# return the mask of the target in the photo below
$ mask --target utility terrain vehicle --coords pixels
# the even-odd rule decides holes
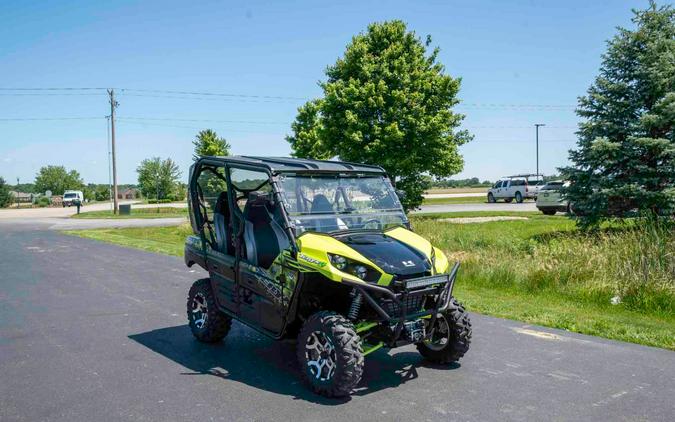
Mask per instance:
[[[235,156],[231,157],[201,157],[191,166],[189,185],[189,215],[194,235],[187,237],[184,259],[188,267],[196,264],[209,271],[209,278],[196,281],[190,289],[187,302],[189,326],[197,340],[216,343],[227,335],[233,318],[274,339],[297,338],[297,356],[304,379],[315,392],[329,397],[348,395],[362,377],[365,356],[380,348],[392,348],[413,343],[425,358],[438,363],[456,362],[469,349],[471,329],[468,313],[451,295],[459,263],[451,267],[445,255],[426,240],[411,231],[409,222],[386,174],[380,167],[333,161]]]

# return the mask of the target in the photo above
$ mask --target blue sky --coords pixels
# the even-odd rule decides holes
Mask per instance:
[[[353,35],[364,30],[370,22],[401,18],[422,38],[430,34],[449,75],[463,78],[458,110],[467,115],[464,125],[475,135],[474,141],[461,148],[466,168],[457,177],[475,177],[492,180],[502,175],[535,170],[534,122],[548,124],[540,133],[540,168],[548,174],[567,162],[567,150],[575,146],[574,131],[579,120],[573,112],[577,97],[583,94],[597,73],[606,40],[615,33],[615,26],[630,26],[631,7],[645,8],[647,2],[611,1],[493,1],[383,2],[349,1],[337,2],[297,1],[274,2],[166,1],[132,2],[55,1],[51,2],[2,1],[0,7],[0,88],[43,87],[120,87],[117,132],[119,182],[135,183],[135,169],[142,159],[154,156],[170,157],[179,163],[185,176],[191,159],[193,137],[199,129],[210,127],[229,140],[234,154],[287,155],[291,152],[284,138],[303,100],[322,94],[316,83],[324,77],[324,69],[341,55]],[[61,92],[0,91],[0,175],[10,183],[31,181],[41,165],[56,164],[78,170],[87,182],[108,183],[108,159],[105,115],[110,114],[105,91],[77,91],[63,96]],[[212,97],[142,92],[130,89],[211,92],[241,95]],[[1,119],[91,117],[83,120],[5,121]],[[159,120],[124,120],[138,118]]]

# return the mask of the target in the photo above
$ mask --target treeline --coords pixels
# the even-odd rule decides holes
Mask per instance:
[[[488,180],[483,180],[482,182],[476,177],[471,178],[463,179],[446,179],[432,180],[431,185],[432,188],[467,188],[488,187],[492,185],[492,182]]]

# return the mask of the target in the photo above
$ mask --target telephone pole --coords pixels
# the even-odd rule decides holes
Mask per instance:
[[[536,132],[536,174],[539,175],[539,127],[544,126],[546,125],[544,124],[535,124]]]
[[[111,129],[111,138],[112,160],[112,167],[113,189],[113,213],[116,214],[118,213],[118,188],[117,183],[116,160],[115,137],[115,109],[118,105],[114,98],[114,89],[109,89],[108,92],[110,99],[111,115],[110,113]]]

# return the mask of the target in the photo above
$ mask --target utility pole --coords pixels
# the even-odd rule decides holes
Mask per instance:
[[[111,116],[110,114],[111,124],[111,137],[112,159],[113,195],[113,213],[116,214],[118,213],[118,188],[117,183],[116,160],[115,137],[115,109],[118,105],[114,98],[114,89],[110,89],[108,92],[110,98]]]
[[[108,156],[108,160],[109,192],[109,199],[111,210],[114,214],[113,202],[112,183],[111,153],[110,136],[110,116],[106,116],[107,147]]]
[[[539,124],[535,124],[536,132],[536,174],[539,175],[539,127],[544,126],[546,124],[542,124],[538,123]]]

